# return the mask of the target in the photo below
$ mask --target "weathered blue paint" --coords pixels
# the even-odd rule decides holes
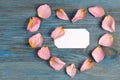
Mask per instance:
[[[71,78],[67,76],[64,70],[57,72],[50,68],[48,62],[43,61],[36,56],[37,49],[31,49],[29,46],[27,41],[30,36],[36,33],[30,33],[26,30],[26,26],[28,22],[28,19],[32,16],[36,16],[36,8],[40,5],[46,3],[50,5],[52,9],[52,15],[49,19],[43,20],[40,28],[38,32],[41,32],[45,40],[44,44],[42,45],[46,45],[50,47],[52,55],[58,56],[59,57],[68,64],[73,63],[75,63],[78,68],[79,68],[82,61],[86,59],[88,57],[90,57],[90,53],[92,49],[96,47],[98,39],[102,34],[106,32],[100,28],[100,24],[102,17],[101,19],[95,18],[88,13],[86,19],[82,21],[79,21],[73,24],[71,22],[67,21],[63,21],[56,18],[55,14],[55,10],[59,8],[63,8],[68,14],[71,19],[78,8],[83,8],[87,9],[90,6],[99,5],[104,7],[106,12],[106,14],[111,14],[114,18],[115,16],[116,24],[116,32],[112,33],[115,37],[115,41],[112,47],[113,48],[104,48],[105,53],[106,55],[104,60],[100,63],[95,63],[95,67],[91,70],[82,73],[78,71],[76,76],[72,79],[77,80],[119,80],[120,76],[120,34],[119,36],[120,30],[120,0],[67,0],[0,0],[0,80],[71,80]],[[90,33],[90,45],[88,48],[84,49],[57,49],[53,43],[53,42],[49,35],[52,30],[58,26],[63,26],[66,28],[86,28]]]

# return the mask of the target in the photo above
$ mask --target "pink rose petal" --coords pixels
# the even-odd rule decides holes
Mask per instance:
[[[92,60],[90,59],[86,59],[83,63],[80,69],[81,73],[82,72],[93,68],[94,65]]]
[[[68,16],[67,15],[64,11],[63,9],[57,9],[56,12],[57,17],[60,19],[65,20],[69,20]]]
[[[104,59],[104,53],[103,49],[99,46],[95,48],[92,52],[92,57],[93,57],[95,61],[99,63],[100,62]]]
[[[111,34],[105,33],[107,34],[105,34],[99,39],[99,43],[100,45],[110,47],[113,43],[114,38],[113,37]]]
[[[29,45],[33,48],[34,48],[42,46],[43,40],[42,35],[39,33],[36,34],[29,38]]]
[[[54,70],[59,71],[64,67],[66,63],[61,60],[57,57],[53,56],[50,60],[50,62],[49,60],[50,65]]]
[[[29,22],[27,28],[28,31],[33,32],[37,31],[39,29],[41,21],[38,17],[33,17],[29,19]]]
[[[38,16],[41,18],[46,19],[50,17],[51,15],[51,9],[49,5],[45,4],[40,6],[39,6],[37,10]]]
[[[89,7],[88,10],[94,17],[100,17],[104,16],[105,12],[103,8],[100,6],[95,6],[93,7]]]
[[[42,47],[39,51],[38,49],[38,55],[41,59],[46,60],[48,60],[50,57],[50,51],[48,47],[46,46]]]
[[[75,15],[72,20],[73,23],[77,21],[77,20],[81,20],[85,18],[86,16],[86,10],[84,9],[81,9],[77,10],[77,11]]]
[[[76,73],[76,68],[74,64],[72,64],[68,66],[67,65],[66,70],[67,74],[71,77],[74,77]]]
[[[113,17],[109,15],[107,15],[102,22],[102,27],[105,31],[106,30],[110,32],[114,32],[115,30],[115,21]]]
[[[54,40],[59,38],[63,36],[65,33],[64,28],[62,27],[58,27],[55,29],[54,30],[51,34],[51,36]]]

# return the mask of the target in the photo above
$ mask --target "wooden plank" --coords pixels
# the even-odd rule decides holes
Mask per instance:
[[[100,19],[92,17],[87,11],[87,16],[85,20],[81,21],[79,21],[73,24],[69,21],[63,21],[56,18],[55,14],[55,10],[59,8],[61,8],[65,9],[65,10],[71,19],[73,17],[77,9],[81,8],[85,8],[86,9],[90,6],[99,5],[104,7],[106,12],[106,15],[109,14],[113,16],[115,18],[116,22],[116,32],[112,33],[115,37],[115,41],[112,47],[110,48],[104,48],[105,53],[106,55],[104,60],[100,63],[99,64],[95,63],[95,67],[91,70],[81,73],[78,71],[76,76],[75,76],[74,80],[89,80],[87,79],[96,80],[119,80],[120,68],[120,44],[119,46],[120,40],[120,34],[119,36],[120,30],[120,4],[119,6],[120,0],[96,0],[92,1],[84,0],[59,0],[61,1],[55,0],[54,1],[48,0],[32,0],[34,1],[26,0],[0,0],[0,80],[53,80],[70,80],[70,79],[66,74],[64,70],[57,72],[50,68],[48,62],[46,62],[38,58],[36,54],[38,49],[31,49],[28,44],[27,39],[31,36],[36,33],[31,33],[25,30],[28,22],[28,19],[33,16],[37,16],[36,10],[39,5],[46,3],[50,5],[52,9],[52,15],[49,19],[43,20],[40,28],[38,32],[42,34],[45,41],[43,45],[46,45],[50,47],[52,55],[58,56],[59,57],[68,64],[73,63],[77,64],[76,65],[78,69],[79,68],[81,63],[88,57],[91,58],[90,54],[91,50],[97,46],[97,42],[99,37],[104,33],[106,33],[106,31],[102,30],[100,27],[100,23],[102,19],[101,17]],[[53,29],[58,26],[63,26],[66,28],[86,28],[90,33],[90,45],[88,48],[84,49],[57,49],[53,43],[52,39],[50,38],[50,34]]]

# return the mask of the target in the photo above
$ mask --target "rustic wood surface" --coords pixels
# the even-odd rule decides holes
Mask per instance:
[[[43,36],[45,41],[43,45],[45,45],[49,46],[51,50],[51,54],[59,57],[68,64],[72,63],[76,64],[77,68],[79,68],[81,63],[87,58],[91,58],[90,52],[97,46],[97,42],[99,37],[103,34],[107,32],[100,28],[100,23],[103,18],[95,18],[92,16],[87,12],[87,16],[85,20],[79,21],[73,24],[69,21],[63,21],[56,18],[55,14],[55,10],[59,8],[63,8],[66,11],[71,19],[74,15],[77,9],[81,8],[85,8],[86,9],[90,6],[99,5],[105,8],[106,15],[108,14],[112,15],[115,18],[116,22],[116,31],[110,34],[114,35],[115,40],[113,46],[109,48],[104,47],[105,55],[105,59],[101,62],[99,64],[97,63],[96,62],[94,68],[88,71],[82,72],[81,74],[78,70],[76,76],[72,79],[75,80],[119,80],[120,76],[120,0],[0,0],[0,80],[72,80],[68,75],[66,75],[64,68],[62,71],[58,72],[51,69],[48,63],[48,61],[44,61],[38,58],[36,54],[36,53],[39,48],[38,49],[34,49],[30,48],[27,41],[29,37],[36,33],[31,33],[26,30],[27,22],[28,24],[28,19],[33,16],[37,16],[36,14],[36,10],[39,5],[46,3],[50,5],[52,9],[52,15],[49,19],[43,20],[40,28],[38,32],[40,32]],[[52,39],[50,38],[50,34],[53,29],[58,26],[63,26],[66,28],[86,28],[90,33],[90,44],[88,48],[84,49],[57,49],[53,43]]]

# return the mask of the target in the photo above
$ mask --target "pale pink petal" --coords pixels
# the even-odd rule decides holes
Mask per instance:
[[[66,70],[67,74],[71,77],[74,77],[76,73],[76,69],[77,70],[74,64],[72,64],[68,66],[67,65]]]
[[[46,19],[50,17],[51,15],[51,9],[49,5],[45,4],[40,6],[39,6],[37,10],[38,16],[41,18]]]
[[[33,32],[37,31],[39,29],[41,21],[38,17],[31,17],[29,20],[29,22],[27,28],[28,31]]]
[[[67,15],[64,11],[63,9],[57,9],[56,12],[57,17],[60,19],[65,20],[69,20],[68,16]]]
[[[99,63],[100,62],[104,59],[104,53],[103,49],[99,46],[95,48],[92,52],[92,57],[93,57],[95,61]]]
[[[102,22],[102,27],[105,31],[106,30],[110,32],[114,32],[115,30],[115,21],[113,17],[109,15],[107,15]]]
[[[73,23],[77,21],[77,20],[81,20],[85,18],[86,16],[86,10],[84,9],[81,9],[77,10],[77,11],[75,15],[72,20]]]
[[[63,27],[59,27],[55,28],[51,34],[51,36],[54,40],[59,38],[63,36],[65,33],[65,31]]]
[[[61,60],[57,57],[53,56],[50,60],[50,62],[49,60],[50,65],[54,70],[59,71],[64,67],[66,63]]]
[[[94,67],[94,64],[92,60],[90,59],[86,59],[83,63],[80,69],[81,72],[91,69]]]
[[[99,43],[100,45],[110,47],[113,43],[114,38],[113,37],[111,34],[105,33],[107,34],[104,34],[101,38],[100,36]]]
[[[94,7],[89,7],[88,10],[94,17],[100,17],[104,16],[105,12],[103,8],[100,6],[92,6]]]
[[[42,47],[39,51],[38,49],[38,55],[41,59],[46,60],[48,60],[50,57],[50,51],[48,47],[46,46]]]
[[[43,40],[42,35],[39,33],[36,34],[29,38],[29,45],[33,48],[34,48],[42,46]]]

